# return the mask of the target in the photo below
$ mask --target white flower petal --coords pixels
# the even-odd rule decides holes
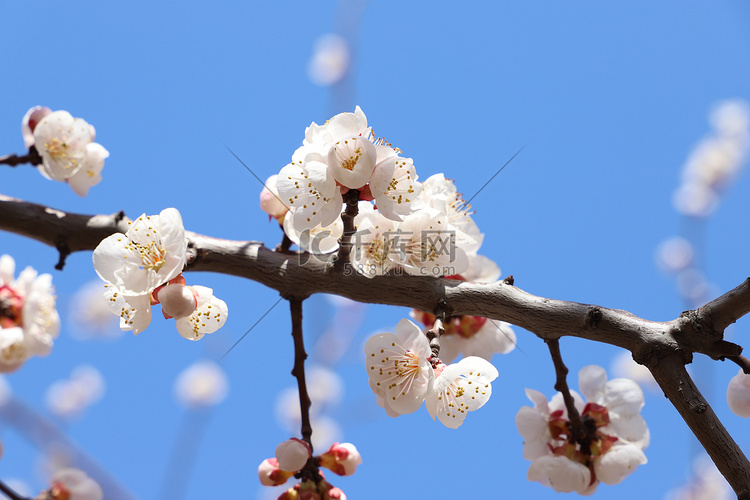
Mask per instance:
[[[628,444],[616,445],[594,462],[594,469],[597,479],[606,484],[612,485],[620,483],[624,478],[635,470],[640,465],[647,463],[647,459],[643,452],[636,446]]]

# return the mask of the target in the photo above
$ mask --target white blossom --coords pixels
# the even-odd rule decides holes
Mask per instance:
[[[389,332],[379,333],[369,338],[365,344],[366,364],[370,385],[374,393],[382,399],[383,407],[391,414],[410,414],[418,409],[431,389],[434,378],[433,370],[428,359],[431,355],[429,343],[419,327],[410,321],[403,318],[397,325],[395,334]]]
[[[215,297],[211,288],[195,285],[194,286],[186,287],[191,289],[196,301],[196,308],[190,315],[180,318],[176,318],[176,323],[177,329],[181,336],[189,340],[199,340],[206,334],[213,333],[224,325],[228,316],[228,307],[224,301]]]
[[[411,158],[398,157],[393,149],[384,145],[378,145],[378,151],[389,150],[394,153],[382,160],[378,157],[378,163],[370,179],[369,187],[379,211],[386,217],[392,220],[401,221],[403,216],[407,215],[423,205],[414,203],[420,201],[418,197],[422,189],[422,185],[417,180],[418,176]]]
[[[374,209],[371,203],[364,201],[360,201],[358,207],[358,214],[355,218],[355,225],[357,229],[353,239],[353,247],[350,255],[351,263],[357,273],[369,278],[387,273],[391,269],[398,266],[389,258],[391,252],[395,251],[393,247],[394,240],[393,236],[396,226],[395,222],[386,218],[379,212]]]
[[[583,423],[590,429],[584,437],[571,431],[567,411],[560,392],[548,403],[541,393],[527,389],[526,394],[534,403],[534,407],[522,406],[516,417],[516,424],[524,440],[524,458],[532,461],[528,474],[529,479],[551,487],[557,491],[568,492],[574,491],[586,495],[593,493],[599,482],[616,485],[647,460],[642,450],[649,444],[649,432],[640,414],[643,403],[643,393],[633,381],[625,379],[615,379],[607,381],[606,372],[599,366],[586,366],[579,373],[579,385],[587,400],[585,405],[579,396],[573,392],[574,404]]]
[[[277,179],[277,189],[282,201],[288,206],[292,217],[291,223],[297,231],[301,231],[312,228],[318,225],[328,226],[339,216],[343,201],[340,190],[322,157],[313,154],[303,162],[293,162],[282,168]]]
[[[42,159],[39,171],[46,177],[53,180],[69,183],[74,192],[80,196],[87,196],[90,187],[97,184],[102,180],[101,175],[105,160],[110,154],[101,144],[93,142],[95,138],[95,128],[80,118],[74,118],[66,111],[52,111],[48,108],[37,106],[28,111],[22,121],[22,132],[27,150],[34,146]]]
[[[158,215],[142,215],[130,223],[126,234],[117,233],[105,238],[96,248],[93,253],[93,261],[96,272],[104,281],[114,286],[125,296],[135,296],[150,293],[159,286],[178,276],[182,271],[186,263],[187,241],[180,213],[175,208],[166,208]]]
[[[457,245],[456,232],[449,226],[445,217],[434,211],[425,210],[414,213],[404,218],[403,222],[397,224],[395,231],[389,235],[391,239],[391,246],[388,257],[392,262],[400,266],[409,274],[434,277],[459,274],[468,268],[468,259],[465,251]]]
[[[483,235],[472,218],[471,206],[466,203],[451,180],[445,178],[443,174],[435,174],[427,179],[422,185],[420,196],[426,207],[436,210],[445,217],[446,221],[456,233],[456,242],[466,253],[476,253],[483,241]]]
[[[303,250],[310,253],[318,255],[331,253],[338,249],[339,245],[339,240],[343,233],[343,223],[340,218],[336,218],[332,223],[326,226],[320,225],[300,231],[294,225],[291,217],[285,217],[283,224],[284,232],[291,241],[299,246]],[[342,209],[337,213],[341,213]]]
[[[58,336],[60,321],[55,305],[56,299],[51,276],[47,274],[38,275],[34,269],[27,267],[14,280],[15,262],[9,255],[3,255],[0,259],[0,372],[8,372],[17,369],[31,356],[46,356],[51,351],[53,340]]]
[[[463,358],[460,362],[446,366],[437,377],[431,389],[426,396],[425,405],[433,420],[437,417],[440,422],[450,428],[457,428],[461,426],[468,412],[481,408],[489,399],[491,395],[491,382],[497,378],[498,372],[492,364],[481,358],[472,356]]]

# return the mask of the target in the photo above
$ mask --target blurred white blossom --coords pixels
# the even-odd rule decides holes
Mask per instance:
[[[108,302],[103,295],[103,287],[100,281],[91,281],[82,286],[71,299],[70,316],[76,326],[70,331],[74,337],[80,340],[86,340],[92,338],[105,338],[121,336],[123,332],[118,327]]]
[[[337,34],[329,33],[321,36],[315,41],[312,57],[308,65],[308,75],[312,82],[321,86],[327,86],[332,85],[341,80],[348,70],[350,61],[350,52],[349,45],[345,38]]]
[[[736,498],[731,488],[719,471],[707,456],[701,455],[696,458],[693,462],[693,475],[684,486],[672,490],[666,495],[665,500],[731,500]]]
[[[74,418],[81,415],[89,406],[101,400],[106,390],[106,384],[103,376],[95,367],[88,365],[81,365],[74,369],[69,379],[56,381],[49,387],[46,393],[46,405],[54,415],[64,419]]]
[[[175,390],[178,399],[188,407],[206,407],[218,405],[226,398],[228,391],[228,380],[224,371],[217,363],[209,360],[202,360],[191,365],[180,373],[176,381]]]
[[[705,217],[711,214],[716,208],[723,190],[732,182],[746,161],[750,139],[750,106],[744,100],[736,99],[719,102],[711,112],[709,120],[714,130],[700,141],[690,154],[683,168],[681,184],[673,196],[673,203],[677,211],[686,216]]]
[[[684,270],[693,264],[695,253],[691,244],[687,239],[680,237],[672,237],[661,242],[657,249],[656,259],[658,267],[664,271],[670,273],[676,273]]]
[[[54,474],[50,482],[51,484],[49,490],[42,492],[35,500],[103,500],[104,496],[103,490],[98,483],[88,476],[85,472],[78,469],[69,468],[59,470]]]

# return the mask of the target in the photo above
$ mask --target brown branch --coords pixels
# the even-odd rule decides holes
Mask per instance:
[[[679,356],[667,355],[649,367],[666,396],[675,407],[733,489],[737,495],[738,500],[750,500],[750,465],[743,453],[697,388],[685,368],[683,359]]]
[[[566,378],[569,371],[563,362],[558,339],[549,339],[545,341],[547,345],[554,364],[556,375],[556,382],[554,386],[555,390],[561,393],[567,410],[569,420],[575,430],[583,429],[583,424],[579,412],[575,406],[575,402],[570,392]]]
[[[292,334],[294,342],[294,350],[295,356],[294,366],[291,374],[297,378],[301,413],[301,429],[302,439],[307,442],[312,454],[313,448],[311,439],[312,431],[309,412],[311,405],[311,400],[307,391],[304,365],[307,355],[304,345],[304,341],[302,329],[302,299],[289,298],[291,312],[292,324]]]
[[[8,155],[0,157],[0,165],[5,165],[13,167],[24,164],[31,164],[33,167],[42,164],[42,159],[38,153],[37,149],[32,145],[29,151],[26,155],[21,156],[14,154]]]
[[[334,265],[335,270],[340,273],[344,271],[345,268],[350,261],[350,255],[353,244],[351,240],[356,231],[354,220],[358,213],[358,202],[360,194],[358,190],[351,189],[343,195],[344,201],[346,205],[346,209],[341,215],[343,226],[343,233],[339,243],[338,255]]]
[[[30,500],[29,498],[22,496],[9,487],[4,482],[0,481],[0,491],[6,495],[10,500]]]
[[[360,302],[402,306],[433,312],[442,303],[450,315],[475,315],[508,322],[524,328],[547,341],[570,336],[606,343],[630,350],[637,361],[651,368],[666,393],[707,449],[718,467],[738,494],[745,494],[750,473],[750,464],[707,405],[703,405],[697,390],[683,393],[680,384],[687,387],[693,383],[681,373],[696,351],[720,359],[740,355],[741,347],[723,340],[723,329],[750,310],[750,280],[701,308],[667,322],[656,322],[643,319],[625,311],[534,296],[506,282],[482,284],[419,276],[399,275],[380,276],[369,279],[355,273],[335,272],[331,257],[273,252],[259,242],[225,240],[188,232],[191,254],[187,270],[216,272],[251,279],[283,293],[294,289],[294,300],[300,301],[315,293],[332,293]],[[38,205],[0,196],[0,229],[27,236],[57,248],[63,242],[70,251],[93,250],[103,238],[114,232],[126,230],[123,214],[93,216],[70,214]]]

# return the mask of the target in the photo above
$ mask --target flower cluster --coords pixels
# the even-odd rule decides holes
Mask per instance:
[[[643,393],[636,383],[628,379],[615,379],[608,381],[604,368],[592,365],[583,368],[579,373],[579,386],[586,399],[585,403],[577,393],[572,393],[581,422],[579,427],[570,421],[561,393],[556,394],[549,403],[544,395],[528,388],[526,394],[535,406],[523,406],[516,416],[516,425],[524,440],[524,458],[532,461],[527,477],[532,481],[537,481],[559,492],[577,492],[584,495],[592,494],[600,481],[610,485],[617,484],[647,460],[642,450],[648,445],[650,437],[648,429],[640,413],[644,403]]]
[[[339,475],[345,476],[354,474],[358,465],[362,463],[362,458],[355,446],[350,443],[335,443],[322,455],[312,457],[310,445],[306,442],[295,437],[278,445],[275,453],[276,457],[264,460],[258,468],[258,473],[261,484],[268,486],[280,486],[296,474],[298,478],[305,467],[311,465],[312,474],[302,474],[302,481],[289,488],[280,496],[279,500],[313,499],[324,500],[345,500],[346,496],[341,490],[327,482],[323,473],[317,467],[324,467]]]
[[[128,223],[130,227],[125,234],[117,233],[105,238],[93,252],[93,261],[96,272],[107,283],[105,295],[113,312],[120,316],[120,328],[138,334],[151,323],[151,306],[161,302],[164,319],[174,318],[179,334],[190,340],[198,340],[208,333],[212,333],[224,325],[228,312],[225,302],[213,296],[213,289],[201,286],[186,286],[186,282],[181,273],[186,264],[187,242],[180,214],[175,208],[167,208],[158,215],[148,216],[144,213],[134,221]]]
[[[22,121],[22,133],[27,150],[35,148],[42,160],[40,171],[46,178],[68,183],[78,196],[86,196],[90,188],[102,181],[101,172],[109,152],[100,144],[93,142],[95,138],[95,128],[82,119],[73,117],[66,111],[53,111],[47,107],[35,106],[28,111]]]
[[[58,336],[60,321],[55,305],[56,298],[51,276],[47,274],[38,275],[34,269],[27,267],[14,280],[15,260],[7,254],[0,257],[0,372],[10,372],[17,369],[32,356],[47,356],[53,345],[53,339]]]
[[[343,195],[355,189],[359,201],[358,214],[354,222],[358,229],[353,241],[352,266],[357,273],[370,277],[384,274],[392,270],[418,275],[440,276],[455,275],[465,271],[469,265],[467,256],[475,254],[484,238],[471,218],[470,207],[465,203],[452,182],[439,174],[429,178],[424,184],[420,184],[412,159],[401,157],[401,151],[380,138],[376,138],[362,111],[358,106],[354,113],[340,113],[322,125],[312,123],[306,130],[303,144],[292,156],[292,161],[268,180],[261,195],[261,208],[282,223],[287,236],[304,250],[314,254],[324,254],[336,251],[343,228],[339,216],[343,209]]]
[[[426,337],[417,325],[403,318],[398,324],[395,333],[387,332],[377,334],[369,338],[365,344],[366,364],[370,387],[376,395],[378,404],[391,416],[413,413],[424,403],[429,414],[448,427],[455,428],[461,426],[468,412],[478,409],[487,402],[491,394],[491,382],[499,375],[494,366],[484,359],[474,356],[464,358],[456,364],[446,365],[432,357],[432,353]]]

